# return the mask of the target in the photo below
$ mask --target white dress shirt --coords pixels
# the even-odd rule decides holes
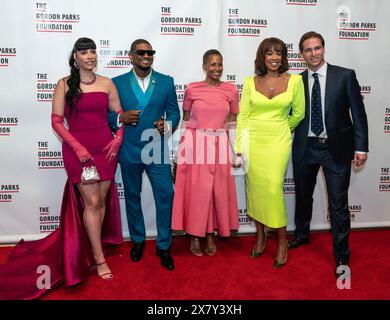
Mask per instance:
[[[144,93],[145,93],[148,87],[150,80],[152,72],[149,73],[146,77],[142,78],[141,78],[133,71],[131,72],[133,72],[140,87]]]

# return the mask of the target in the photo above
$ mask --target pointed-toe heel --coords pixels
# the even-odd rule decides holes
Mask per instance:
[[[276,269],[280,268],[286,265],[287,261],[287,259],[283,262],[281,262],[276,259],[275,258],[273,267]]]
[[[255,258],[259,257],[262,253],[263,252],[258,252],[254,249],[252,249],[251,256],[251,258]]]
[[[251,258],[256,258],[263,254],[263,253],[265,249],[268,238],[268,233],[266,232],[264,232],[264,238],[262,248],[258,251],[255,250],[256,244],[254,246],[251,252]]]
[[[288,257],[288,245],[286,242],[286,255],[284,261],[280,261],[275,258],[274,262],[273,267],[276,269],[280,268],[286,265]]]

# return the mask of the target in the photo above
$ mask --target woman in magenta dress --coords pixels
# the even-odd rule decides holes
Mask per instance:
[[[205,253],[211,256],[216,253],[216,244],[213,236],[216,229],[219,236],[228,237],[232,230],[238,230],[238,211],[234,177],[231,173],[232,167],[229,136],[233,142],[232,134],[235,130],[236,115],[238,111],[238,92],[235,85],[220,81],[223,70],[223,61],[221,53],[211,48],[203,55],[203,67],[207,78],[203,81],[190,83],[185,93],[183,104],[183,115],[176,176],[172,226],[172,230],[184,230],[190,237],[190,250],[194,255],[199,256],[203,255],[199,238],[207,236]]]
[[[76,42],[69,60],[71,75],[59,80],[54,93],[51,119],[53,128],[63,141],[62,147],[64,164],[68,177],[62,201],[60,227],[44,239],[18,243],[8,261],[0,267],[0,299],[31,299],[39,297],[49,289],[62,284],[66,286],[74,285],[86,279],[92,266],[96,267],[97,275],[103,280],[112,279],[113,275],[105,259],[104,251],[108,246],[122,243],[119,201],[114,179],[117,162],[117,155],[122,141],[123,129],[119,130],[114,138],[108,124],[107,113],[109,109],[121,113],[119,98],[115,87],[110,79],[95,74],[97,59],[95,42],[87,38],[80,38]],[[82,166],[95,164],[101,179],[93,184],[84,184],[81,180]],[[44,265],[51,274],[45,274],[37,268]],[[68,129],[63,125],[65,117]]]

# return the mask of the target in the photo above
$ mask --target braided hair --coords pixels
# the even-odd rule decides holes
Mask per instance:
[[[79,67],[74,57],[74,53],[78,51],[86,50],[91,49],[96,49],[96,45],[94,41],[89,38],[83,37],[78,39],[75,43],[69,59],[69,65],[71,69],[70,76],[66,82],[69,88],[65,95],[66,102],[67,102],[70,108],[70,113],[72,112],[73,108],[75,108],[80,98],[82,91],[80,87],[80,76]]]

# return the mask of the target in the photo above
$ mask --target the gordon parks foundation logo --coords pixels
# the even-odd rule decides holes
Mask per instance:
[[[338,31],[338,38],[341,40],[368,40],[372,32],[376,32],[376,23],[371,21],[351,21],[352,15],[350,7],[345,5],[343,5],[338,7],[337,12],[337,22],[336,20]]]
[[[36,21],[35,28],[36,32],[63,33],[73,33],[74,24],[80,23],[80,14],[68,13],[69,12],[61,13],[52,13],[50,12],[48,4],[44,2],[35,3],[35,8],[36,10],[35,15]]]
[[[0,136],[10,136],[13,129],[18,126],[19,122],[17,117],[0,117]]]
[[[247,210],[245,209],[239,209],[238,212],[238,216],[239,224],[242,225],[252,225],[252,220],[247,214]]]
[[[0,67],[8,67],[9,65],[10,59],[13,59],[15,56],[16,58],[16,48],[2,47],[0,47]]]
[[[51,215],[49,206],[44,206],[46,207],[39,207],[39,217],[40,233],[44,233],[51,232],[55,230],[59,227],[60,220],[60,216],[58,215]]]
[[[243,85],[244,84],[238,84],[237,82],[237,78],[236,74],[226,74],[226,82],[231,83],[235,85],[238,91],[239,99],[240,101]]]
[[[117,192],[118,190],[118,195],[119,199],[125,199],[124,192],[124,187],[123,182],[116,182]]]
[[[390,108],[385,108],[384,123],[384,133],[386,134],[390,134]]]
[[[286,0],[286,5],[303,6],[316,6],[318,5],[318,1],[316,0]]]
[[[390,170],[389,170],[390,168],[381,168],[381,172],[379,178],[379,191],[382,192],[389,192],[390,190],[390,173],[389,175]]]
[[[59,169],[64,168],[64,165],[62,157],[62,151],[57,151],[59,150],[53,151],[49,150],[49,145],[47,141],[38,141],[38,148],[37,153],[38,159],[37,164],[38,162],[38,169]]]
[[[56,89],[56,84],[55,82],[51,82],[49,81],[47,73],[37,73],[36,76],[36,97],[36,101],[41,103],[44,102],[51,102],[53,98],[55,87]]]
[[[366,96],[367,96],[371,94],[371,86],[366,85],[363,85],[361,86],[360,87],[361,92],[360,90],[363,100],[365,97]]]
[[[226,82],[234,84],[236,84],[236,75],[234,74],[227,74],[226,77]]]
[[[294,71],[302,71],[306,70],[306,64],[299,51],[299,48],[295,49],[294,44],[292,43],[286,43],[287,49],[288,50],[287,55],[289,67],[289,70]]]
[[[360,204],[353,204],[355,205],[350,205],[348,206],[350,214],[350,220],[353,221],[356,219],[357,215],[362,213],[362,205]],[[327,221],[330,221],[330,214],[328,211],[327,218],[326,216]]]
[[[187,88],[187,84],[175,84],[175,86],[177,97],[177,101],[179,102],[183,102],[184,98],[185,91]]]
[[[203,22],[202,17],[186,16],[177,16],[173,15],[172,7],[161,7],[160,28],[160,34],[164,36],[193,36],[195,33],[195,31],[202,27]]]
[[[294,179],[291,177],[285,177],[284,180],[283,189],[283,193],[286,194],[295,194],[295,186]]]
[[[19,193],[20,189],[20,188],[19,184],[1,184],[0,187],[0,203],[5,202],[13,202],[15,194]]]
[[[105,39],[107,40],[99,40],[99,51],[98,49],[99,65],[103,68],[110,69],[127,68],[131,67],[131,62],[129,58],[130,49],[111,49],[111,40]]]
[[[227,35],[230,37],[259,37],[261,33],[261,29],[267,28],[268,24],[267,19],[255,17],[241,17],[239,13],[239,9],[235,8],[228,8],[227,29]]]

